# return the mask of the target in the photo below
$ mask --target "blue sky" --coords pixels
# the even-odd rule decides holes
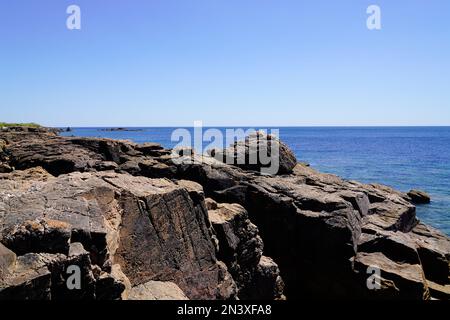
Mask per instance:
[[[194,120],[201,120],[207,126],[373,125],[450,125],[450,0],[398,0],[394,1],[364,0],[145,0],[114,1],[100,0],[0,0],[0,121],[32,121],[54,126],[173,126],[192,125]],[[366,27],[366,8],[372,4],[380,5],[382,15],[382,31],[369,31]],[[66,27],[66,7],[71,4],[79,4],[82,14],[82,30],[69,31]]]

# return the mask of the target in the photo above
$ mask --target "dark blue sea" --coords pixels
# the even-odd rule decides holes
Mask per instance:
[[[280,137],[295,153],[299,160],[307,162],[314,168],[320,171],[335,174],[347,179],[356,180],[367,183],[380,183],[391,186],[403,192],[415,188],[428,192],[432,198],[432,204],[418,206],[417,213],[419,219],[450,235],[450,127],[281,127],[280,132]],[[68,135],[91,137],[104,137],[116,139],[127,139],[138,143],[149,142],[157,142],[168,148],[172,148],[179,141],[171,141],[171,134],[175,128],[156,128],[131,128],[139,131],[105,131],[100,128],[72,128],[72,132],[62,133]]]

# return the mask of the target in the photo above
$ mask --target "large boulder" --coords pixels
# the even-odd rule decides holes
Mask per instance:
[[[292,172],[297,163],[296,155],[282,142],[276,137],[272,135],[268,135],[261,132],[256,132],[247,137],[242,141],[237,141],[228,148],[221,150],[214,149],[209,152],[213,157],[225,163],[234,165],[246,170],[259,171],[263,173],[267,173],[272,175],[281,174],[288,174]]]

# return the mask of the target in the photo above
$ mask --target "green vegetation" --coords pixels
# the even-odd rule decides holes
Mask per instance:
[[[33,123],[10,123],[0,122],[0,128],[3,127],[12,127],[17,126],[32,127],[36,128],[41,127],[39,124]]]

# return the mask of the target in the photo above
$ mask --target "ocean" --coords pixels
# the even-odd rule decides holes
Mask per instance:
[[[346,179],[356,180],[366,183],[381,183],[405,192],[411,189],[419,189],[428,192],[432,198],[431,204],[417,206],[417,215],[420,219],[450,236],[450,127],[280,127],[279,131],[280,137],[295,153],[299,161],[307,162],[314,168],[322,172],[335,174]],[[174,147],[178,141],[171,141],[171,134],[177,128],[161,127],[135,128],[131,131],[106,131],[102,128],[72,128],[72,132],[62,132],[66,136],[101,137],[117,139],[127,139],[138,143],[149,142],[157,142],[168,148]],[[226,128],[219,128],[223,133]]]

